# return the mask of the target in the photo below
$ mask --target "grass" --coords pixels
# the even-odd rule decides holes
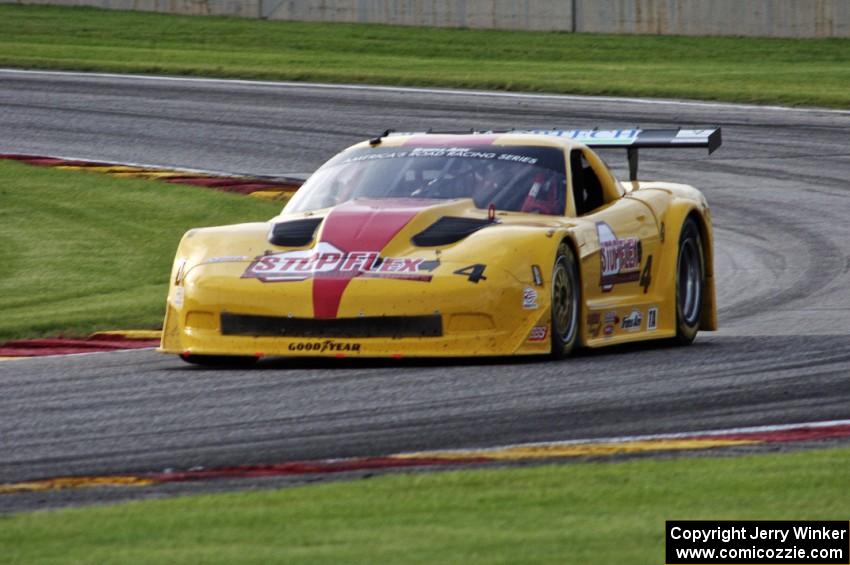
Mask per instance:
[[[357,83],[459,87],[524,91],[681,98],[850,108],[850,39],[784,39],[580,34],[457,29],[437,29],[368,25],[303,23],[208,17],[186,17],[157,14],[40,6],[0,5],[0,66],[13,67]]]
[[[102,507],[13,515],[0,520],[0,546],[10,562],[66,563],[155,562],[180,563],[465,563],[663,563],[665,519],[823,519],[846,520],[850,499],[850,449],[840,449],[730,458],[688,458],[662,461],[654,460],[389,476],[351,483],[336,483],[279,490],[179,498]]]
[[[101,174],[43,168],[0,161],[0,336],[0,342],[14,338],[54,335],[84,335],[100,329],[160,328],[171,265],[179,239],[191,227],[266,220],[279,212],[279,205],[203,189],[142,180],[120,179]]]

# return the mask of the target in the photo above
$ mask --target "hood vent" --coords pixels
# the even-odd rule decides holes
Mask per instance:
[[[275,224],[270,231],[268,238],[269,242],[275,245],[289,247],[301,247],[307,245],[313,240],[316,229],[322,222],[324,218],[307,218],[309,219],[287,221]]]
[[[494,224],[493,220],[469,218],[453,217],[444,216],[430,226],[412,238],[412,242],[417,246],[426,247],[448,245],[461,240],[481,229]]]

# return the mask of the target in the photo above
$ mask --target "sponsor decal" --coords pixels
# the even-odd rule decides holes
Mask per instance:
[[[180,309],[183,307],[184,301],[184,294],[185,290],[182,286],[174,287],[174,293],[172,302],[175,308]]]
[[[548,330],[548,326],[534,326],[529,333],[528,342],[540,342],[545,340],[547,336]]]
[[[626,146],[630,146],[640,139],[669,145],[686,144],[697,142],[705,142],[715,130],[679,130],[673,135],[662,131],[642,130],[638,128],[628,129],[600,130],[601,129],[585,130],[580,129],[572,130],[545,129],[541,130],[515,130],[515,133],[530,133],[572,139],[588,144],[597,143],[614,144]]]
[[[655,331],[657,328],[657,321],[658,307],[653,307],[648,309],[647,314],[647,331]]]
[[[527,133],[539,134],[557,137],[562,137],[583,142],[603,141],[607,143],[614,143],[626,145],[631,145],[638,137],[641,131],[640,129],[595,130],[582,130],[528,130]]]
[[[389,152],[372,151],[365,153],[353,155],[342,161],[343,164],[391,159],[414,158],[451,158],[492,160],[516,162],[532,165],[537,164],[539,159],[533,156],[497,151],[480,150],[473,147],[453,146],[449,147],[433,146],[423,146],[407,150],[401,149]],[[422,144],[414,139],[408,143]]]
[[[600,249],[601,272],[600,283],[603,292],[610,292],[615,284],[625,283],[638,281],[640,277],[641,251],[641,244],[638,238],[631,237],[623,239],[619,239],[611,227],[606,222],[597,222],[596,226]]]
[[[605,312],[604,321],[607,324],[618,324],[620,321],[620,319],[616,312],[613,311]]]
[[[301,281],[312,278],[339,278],[348,279],[358,276],[364,276],[372,278],[388,278],[428,282],[432,279],[431,275],[421,274],[420,271],[433,271],[439,263],[421,258],[403,258],[381,257],[377,251],[358,251],[344,252],[328,242],[319,242],[313,249],[264,254],[255,258],[243,273],[241,278],[254,278],[264,282],[276,282]]]
[[[587,324],[588,332],[591,337],[598,337],[600,332],[601,326],[601,314],[597,312],[598,313],[589,313],[587,317]]]
[[[538,293],[532,288],[526,287],[523,292],[523,309],[533,310],[538,308]]]
[[[538,265],[532,265],[532,274],[533,280],[536,286],[543,286],[544,281],[543,280],[541,269]]]
[[[331,340],[327,340],[320,342],[300,342],[290,343],[288,347],[289,351],[303,351],[319,353],[334,352],[346,352],[359,353],[361,348],[361,343],[342,343]]]
[[[606,337],[611,337],[614,333],[614,326],[610,324],[608,324],[604,327],[603,331],[603,335]]]
[[[641,311],[634,309],[630,314],[622,319],[620,327],[624,330],[631,332],[638,331],[641,329],[643,319]]]

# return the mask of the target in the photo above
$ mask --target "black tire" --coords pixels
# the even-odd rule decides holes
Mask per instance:
[[[699,227],[694,217],[688,217],[682,227],[679,243],[676,277],[676,288],[677,326],[676,341],[684,346],[692,343],[698,333],[703,303],[705,288],[705,257]]]
[[[198,355],[186,354],[178,356],[184,361],[189,364],[211,368],[229,368],[231,369],[251,367],[258,361],[258,357],[248,356],[229,356],[207,355]]]
[[[555,258],[552,275],[551,320],[551,354],[554,359],[562,359],[567,357],[574,351],[579,340],[579,335],[581,303],[581,287],[577,263],[573,251],[566,243],[562,243]]]

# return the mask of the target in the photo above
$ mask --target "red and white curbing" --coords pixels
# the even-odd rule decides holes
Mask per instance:
[[[66,338],[62,337],[52,338],[15,340],[0,344],[0,360],[11,360],[27,358],[60,355],[67,355],[137,349],[145,349],[157,347],[160,342],[160,330],[116,330],[96,333],[86,338]]]
[[[146,165],[119,163],[62,157],[19,154],[0,154],[0,160],[11,160],[30,165],[54,167],[70,170],[81,170],[106,174],[117,177],[147,179],[176,184],[190,185],[246,195],[267,200],[287,202],[304,181],[294,177],[278,177],[272,178],[234,175],[191,169],[177,169]]]

